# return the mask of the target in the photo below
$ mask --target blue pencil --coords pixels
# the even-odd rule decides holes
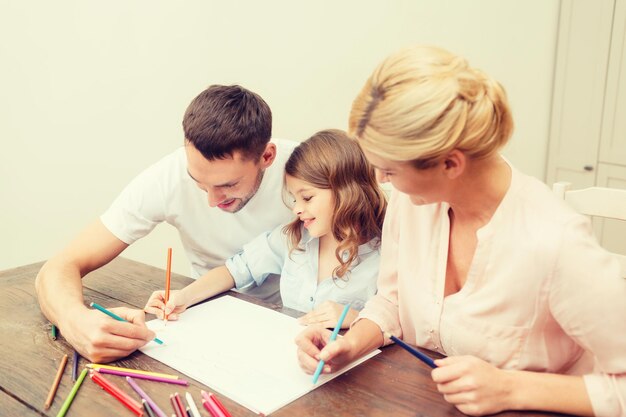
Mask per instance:
[[[330,341],[336,340],[338,334],[342,326],[344,320],[350,308],[350,304],[346,304],[334,329],[330,337]],[[324,361],[320,360],[318,364],[317,368],[313,376],[313,381],[312,379],[313,384],[316,384],[324,366]]]
[[[90,302],[90,306],[98,310],[119,321],[127,322],[127,320],[101,306],[94,302]],[[159,344],[163,344],[163,341],[158,338],[155,337],[154,341]]]
[[[400,339],[388,333],[384,333],[385,337],[389,338],[398,345],[426,364],[431,368],[435,368],[436,366],[433,360],[429,357],[408,344]]]

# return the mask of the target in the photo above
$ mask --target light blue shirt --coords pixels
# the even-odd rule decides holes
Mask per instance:
[[[303,312],[309,312],[323,302],[328,300],[343,304],[352,303],[351,307],[357,310],[361,310],[367,300],[376,294],[376,284],[379,266],[380,252],[376,244],[378,238],[358,247],[358,255],[349,272],[341,279],[326,278],[318,284],[318,261],[319,239],[312,237],[304,230],[300,245],[305,251],[295,250],[290,254],[286,235],[282,231],[284,224],[269,232],[265,232],[243,246],[243,250],[226,261],[226,266],[234,279],[237,290],[253,284],[261,285],[269,274],[280,274],[280,290],[283,306]]]

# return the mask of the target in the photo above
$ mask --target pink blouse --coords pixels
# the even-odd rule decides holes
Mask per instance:
[[[408,196],[393,190],[384,224],[378,294],[368,302],[358,317],[370,319],[387,331],[413,344],[448,355],[474,355],[500,368],[582,375],[596,416],[626,416],[626,280],[620,278],[618,262],[597,244],[587,218],[574,212],[542,183],[513,169],[510,188],[488,224],[477,231],[477,247],[463,288],[457,293],[443,297],[449,238],[448,204],[413,205]]]

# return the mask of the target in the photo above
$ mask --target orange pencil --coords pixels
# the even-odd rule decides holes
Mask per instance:
[[[49,409],[52,403],[57,390],[64,371],[66,365],[68,360],[68,356],[69,355],[65,354],[60,362],[58,370],[53,383],[51,387],[47,398],[44,405],[44,410]]]
[[[172,252],[172,248],[168,248],[167,261],[166,275],[165,296],[165,302],[166,306],[169,300],[170,289],[171,275],[171,264]],[[164,315],[164,319],[166,323],[167,321],[167,315]]]

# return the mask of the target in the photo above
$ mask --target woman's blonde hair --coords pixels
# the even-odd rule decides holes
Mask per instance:
[[[370,77],[353,103],[349,121],[349,133],[357,138],[364,149],[386,159],[397,161],[412,161],[417,168],[426,168],[434,165],[439,158],[455,148],[472,158],[481,158],[492,154],[505,145],[512,133],[513,123],[505,91],[500,84],[481,71],[470,67],[465,59],[437,47],[417,46],[391,55],[380,64]]]
[[[285,165],[285,174],[302,180],[319,189],[329,189],[333,194],[335,205],[331,221],[332,234],[339,243],[335,253],[340,264],[333,272],[333,278],[347,278],[346,274],[354,261],[358,259],[358,246],[376,238],[378,246],[387,203],[385,197],[376,180],[374,169],[368,162],[358,144],[343,131],[333,129],[318,132],[295,148]],[[290,251],[303,249],[299,246],[302,236],[302,223],[298,218],[283,228],[290,243]]]

